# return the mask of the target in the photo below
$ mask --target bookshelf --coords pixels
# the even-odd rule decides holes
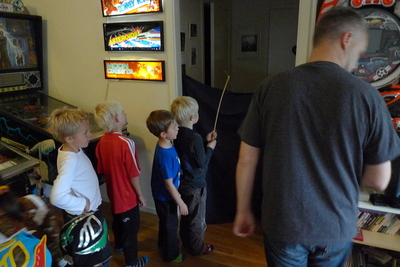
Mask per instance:
[[[357,240],[353,240],[354,243],[371,246],[390,250],[395,251],[400,251],[400,235],[398,234],[393,235],[365,230],[362,230],[363,236],[363,241]],[[361,209],[371,210],[381,212],[385,212],[389,213],[400,214],[400,209],[398,209],[386,206],[377,206],[373,205],[370,201],[359,201],[357,206]]]

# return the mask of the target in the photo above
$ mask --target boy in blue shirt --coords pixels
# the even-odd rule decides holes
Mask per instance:
[[[176,139],[178,132],[178,125],[172,113],[166,110],[156,110],[151,112],[146,121],[146,125],[150,132],[158,138],[154,156],[152,171],[151,184],[152,192],[159,221],[158,245],[163,251],[162,256],[164,261],[169,262],[182,262],[185,257],[179,251],[178,224],[177,205],[179,208],[181,215],[188,215],[188,210],[187,206],[183,201],[180,196],[177,189],[180,183],[180,163],[178,155],[172,143],[173,140]]]

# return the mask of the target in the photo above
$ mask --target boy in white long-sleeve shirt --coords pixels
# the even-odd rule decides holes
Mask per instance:
[[[91,216],[81,216],[82,220],[86,220],[88,225],[99,222],[98,229],[105,238],[100,240],[96,239],[95,234],[86,241],[85,231],[73,230],[67,232],[67,236],[63,239],[62,233],[60,242],[73,266],[109,266],[109,260],[111,256],[111,251],[107,241],[104,243],[108,234],[107,225],[99,207],[102,202],[97,175],[93,167],[91,162],[82,149],[88,146],[91,135],[89,125],[89,114],[85,111],[79,108],[74,109],[63,107],[52,112],[50,119],[51,128],[54,138],[62,143],[61,147],[58,150],[57,164],[58,174],[51,191],[50,198],[51,203],[63,210],[64,224],[83,214],[88,214]],[[86,247],[81,247],[76,248],[74,244],[78,240],[85,240]],[[71,229],[75,227],[82,224],[72,224]]]

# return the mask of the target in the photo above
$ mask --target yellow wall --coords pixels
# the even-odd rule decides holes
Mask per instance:
[[[134,15],[109,18],[103,18],[100,0],[69,1],[61,0],[24,0],[23,2],[32,15],[39,15],[43,17],[44,40],[45,82],[46,91],[49,95],[65,102],[85,109],[92,112],[96,104],[106,99],[119,101],[123,105],[128,118],[128,129],[130,136],[136,143],[139,154],[140,165],[142,169],[140,178],[143,190],[148,202],[148,207],[144,209],[154,213],[154,205],[151,194],[150,183],[151,168],[154,149],[157,139],[146,129],[145,120],[151,111],[157,109],[169,109],[169,105],[181,89],[180,58],[179,34],[180,30],[179,19],[179,0],[164,0],[164,12],[160,13]],[[165,52],[108,52],[104,51],[102,24],[108,22],[131,21],[145,21],[148,20],[164,20],[165,36]],[[102,61],[106,59],[165,60],[166,64],[166,82],[125,81],[105,80]]]

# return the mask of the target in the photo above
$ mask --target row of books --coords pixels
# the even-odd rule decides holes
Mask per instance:
[[[399,215],[391,213],[373,211],[369,210],[359,209],[358,212],[358,221],[357,226],[359,229],[363,229],[371,231],[376,232],[384,233],[393,235],[397,233],[400,229],[400,220]]]

